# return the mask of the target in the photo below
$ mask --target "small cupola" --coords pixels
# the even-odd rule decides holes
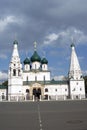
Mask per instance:
[[[30,62],[29,58],[27,58],[23,61],[24,65],[29,64],[30,64]]]
[[[44,57],[41,61],[42,64],[48,64],[48,60],[45,58]]]
[[[29,71],[30,69],[30,62],[29,58],[25,57],[27,58],[23,61],[24,65],[24,69],[25,71]]]
[[[45,58],[43,58],[41,62],[42,64],[42,69],[43,71],[47,71],[48,69],[48,60]]]

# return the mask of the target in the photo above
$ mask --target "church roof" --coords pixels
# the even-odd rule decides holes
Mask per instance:
[[[27,58],[22,62],[25,64],[30,64],[30,62],[29,58],[25,57]]]
[[[41,62],[41,59],[37,52],[38,51],[34,51],[34,53],[31,58],[31,62],[35,62],[36,61]]]
[[[37,83],[41,84],[50,85],[59,85],[62,84],[60,85],[69,84],[69,81],[67,80],[62,80],[58,81],[53,80],[49,81],[37,81]],[[23,81],[23,85],[30,85],[36,82],[36,81]]]
[[[71,44],[72,51],[71,52],[71,56],[70,67],[69,74],[69,78],[73,77],[75,79],[81,79],[79,78],[83,75],[82,74],[79,62],[75,49],[75,45],[73,44]]]
[[[0,85],[0,89],[7,89],[8,87],[9,86]]]
[[[13,44],[17,44],[18,46],[18,41],[16,39],[13,43]]]
[[[43,58],[41,62],[43,64],[48,64],[48,60],[45,58]]]

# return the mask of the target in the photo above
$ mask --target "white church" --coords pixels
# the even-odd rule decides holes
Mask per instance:
[[[85,98],[85,86],[84,81],[79,63],[78,58],[75,51],[75,45],[73,44],[71,44],[71,55],[70,68],[68,74],[68,79],[66,80],[54,81],[56,80],[51,80],[51,73],[49,69],[48,68],[48,60],[44,57],[45,58],[41,58],[38,54],[36,47],[36,44],[34,44],[34,50],[33,54],[30,59],[27,56],[24,61],[23,60],[24,65],[22,65],[20,59],[18,49],[18,42],[15,40],[13,43],[13,50],[11,60],[9,65],[8,76],[8,100],[11,101],[15,100],[16,101],[25,100],[23,101],[32,100],[60,100],[73,99],[71,100],[77,99],[81,99]]]

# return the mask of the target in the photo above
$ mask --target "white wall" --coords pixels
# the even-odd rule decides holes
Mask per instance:
[[[81,95],[84,97],[85,97],[85,87],[84,80],[76,80],[78,81],[71,80],[70,83],[70,92],[71,96],[74,95],[78,96]]]
[[[56,95],[61,96],[59,95],[64,95],[68,96],[68,85],[66,84],[62,85],[64,84],[60,85],[61,84],[57,85],[45,85],[44,91],[44,95],[48,94],[49,95]],[[48,92],[45,92],[45,89],[48,88]]]
[[[32,62],[32,69],[39,69],[41,64],[40,62]]]
[[[28,81],[35,81],[35,79],[38,81],[44,81],[44,76],[46,81],[47,79],[47,81],[50,80],[50,72],[35,72],[37,73],[33,72],[24,72],[23,75],[23,81],[27,81],[27,77],[28,77]]]
[[[19,94],[23,93],[22,92],[22,84],[23,86],[22,78],[18,77],[19,78],[15,77],[11,78],[13,79],[9,79],[8,90],[8,95]]]

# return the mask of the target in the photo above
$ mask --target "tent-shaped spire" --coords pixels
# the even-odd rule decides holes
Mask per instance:
[[[13,43],[14,47],[13,50],[12,57],[19,57],[18,48],[18,42],[15,40]]]
[[[77,55],[76,56],[75,45],[73,44],[71,44],[71,50],[72,48],[71,55],[70,67],[69,74],[69,78],[76,80],[83,78],[82,77],[81,69],[80,66]]]

